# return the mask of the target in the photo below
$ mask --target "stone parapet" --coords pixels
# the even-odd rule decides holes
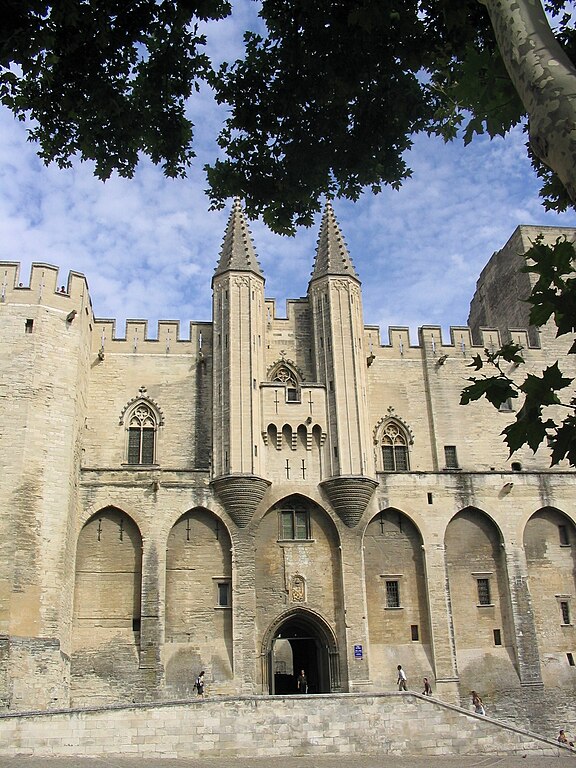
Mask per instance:
[[[144,757],[182,758],[315,756],[364,754],[429,756],[434,755],[535,755],[554,757],[570,751],[552,740],[503,722],[480,716],[437,700],[412,693],[391,693],[379,695],[361,694],[273,697],[255,696],[187,701],[168,703],[0,716],[0,756],[94,756],[119,753]]]

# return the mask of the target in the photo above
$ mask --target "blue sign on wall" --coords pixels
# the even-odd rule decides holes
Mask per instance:
[[[363,649],[362,645],[354,645],[354,657],[357,659],[362,659],[363,657]]]

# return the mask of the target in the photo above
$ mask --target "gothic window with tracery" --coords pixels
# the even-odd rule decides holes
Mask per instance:
[[[383,466],[384,471],[391,472],[408,471],[409,467],[408,454],[408,442],[407,437],[404,431],[396,422],[391,421],[386,424],[383,431],[381,442]]]
[[[127,459],[127,464],[154,464],[155,460],[156,447],[157,419],[153,409],[145,403],[139,403],[133,410],[128,421],[128,436]]]
[[[282,383],[286,388],[286,402],[300,402],[300,390],[297,378],[287,365],[280,365],[274,373],[272,380]]]

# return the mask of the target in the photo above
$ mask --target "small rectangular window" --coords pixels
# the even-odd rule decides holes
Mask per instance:
[[[281,539],[286,540],[306,540],[310,538],[310,522],[309,513],[305,510],[282,510],[280,514],[280,531]]]
[[[384,471],[393,472],[395,468],[393,448],[392,444],[382,446],[383,460],[383,465]]]
[[[396,608],[400,607],[399,584],[397,580],[386,580],[386,608]]]
[[[445,465],[447,469],[456,469],[459,467],[457,457],[456,446],[450,445],[444,446],[445,458]]]
[[[494,645],[498,646],[502,645],[501,633],[501,629],[494,629],[493,631],[494,641]]]
[[[287,387],[286,392],[286,402],[300,402],[299,390],[296,388]]]
[[[130,428],[128,431],[128,464],[140,464],[140,441],[141,433],[139,428]]]
[[[406,445],[392,445],[384,444],[382,447],[383,467],[384,471],[393,472],[408,471],[409,467],[408,460],[408,451]]]
[[[560,544],[565,546],[570,544],[570,541],[568,527],[565,525],[559,525],[558,527]]]
[[[430,492],[428,492],[427,495],[427,500],[429,505],[433,504],[433,494]]]
[[[155,434],[154,430],[150,428],[147,428],[142,431],[142,464],[154,464],[154,452]]]
[[[394,445],[394,454],[396,469],[396,471],[408,471],[408,455],[406,446],[402,445]]]
[[[217,607],[230,607],[231,603],[230,596],[231,591],[230,588],[231,584],[227,581],[217,582]]]
[[[411,640],[414,641],[418,641],[419,639],[419,629],[418,625],[411,625]]]
[[[25,332],[29,334],[33,333],[33,323],[34,323],[33,319],[26,319],[25,324]]]
[[[567,655],[567,659],[570,666],[575,666],[575,662],[573,654],[570,652],[569,652],[565,655]]]
[[[565,625],[570,625],[571,621],[570,620],[570,609],[568,601],[560,601],[560,606],[562,618],[562,623]]]
[[[138,616],[138,618],[133,618],[132,621],[132,631],[136,633],[140,632],[141,630],[141,620]]]
[[[479,605],[491,605],[490,582],[488,578],[477,578],[478,601]]]

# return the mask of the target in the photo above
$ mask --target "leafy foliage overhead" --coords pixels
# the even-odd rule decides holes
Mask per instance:
[[[94,161],[96,176],[106,180],[114,170],[124,176],[132,176],[141,152],[161,164],[167,176],[184,175],[192,157],[193,126],[185,113],[186,100],[211,71],[210,61],[203,49],[206,40],[197,31],[196,20],[223,19],[231,10],[227,0],[201,0],[194,2],[159,0],[138,0],[127,2],[116,0],[61,0],[53,4],[40,0],[4,0],[0,23],[0,100],[21,119],[30,116],[34,122],[29,137],[40,144],[39,154],[47,162],[55,161],[62,167],[70,166],[73,155]]]
[[[484,397],[496,408],[500,408],[506,401],[522,397],[522,404],[513,422],[502,431],[511,454],[526,445],[534,452],[545,442],[551,450],[551,462],[554,466],[564,459],[576,467],[576,398],[563,392],[573,384],[574,379],[563,375],[558,362],[546,368],[540,376],[528,373],[520,383],[517,377],[504,371],[503,363],[512,363],[514,368],[524,363],[520,346],[510,343],[495,351],[484,350],[484,357],[476,355],[470,365],[477,372],[488,366],[489,370],[496,370],[495,374],[469,377],[471,384],[462,391],[461,404],[465,405]],[[541,326],[552,320],[557,329],[557,337],[576,333],[576,251],[573,244],[564,238],[559,238],[553,246],[546,245],[540,236],[526,255],[527,264],[523,269],[538,276],[528,300],[531,305],[530,320],[531,325]],[[567,353],[576,355],[576,340]]]
[[[218,141],[224,153],[207,169],[213,204],[219,206],[232,194],[243,197],[249,215],[262,214],[272,228],[285,233],[310,222],[323,194],[356,199],[365,187],[377,192],[383,184],[398,186],[411,173],[405,158],[415,132],[436,133],[449,140],[461,132],[467,142],[477,133],[502,134],[523,119],[525,111],[502,61],[485,5],[472,0],[261,0],[259,29],[246,32],[244,58],[215,68],[206,53],[206,40],[196,24],[201,20],[209,35],[212,25],[232,13],[229,0],[62,0],[56,4],[37,0],[4,0],[0,22],[0,101],[21,119],[32,118],[31,138],[39,143],[41,158],[67,167],[75,156],[95,161],[95,174],[104,180],[114,172],[131,177],[142,153],[161,165],[168,176],[184,175],[193,157],[194,92],[203,81],[212,85],[217,101],[228,106],[229,115]],[[557,19],[557,37],[570,55],[574,50],[574,34],[565,2],[550,0],[545,4]],[[571,203],[553,173],[534,158],[551,206],[560,208]]]

